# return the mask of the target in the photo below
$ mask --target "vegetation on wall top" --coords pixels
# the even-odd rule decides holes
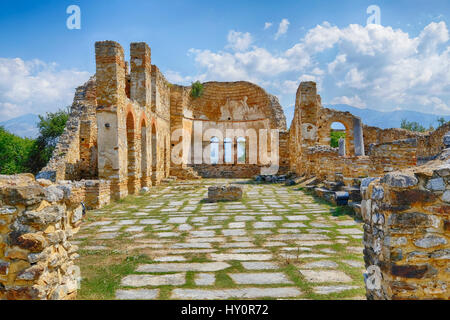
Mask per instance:
[[[190,93],[193,98],[198,98],[202,96],[203,94],[204,88],[203,84],[199,81],[197,81],[193,83],[192,82],[191,91]]]

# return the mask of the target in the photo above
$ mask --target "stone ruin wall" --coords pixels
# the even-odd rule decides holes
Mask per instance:
[[[447,149],[438,159],[423,166],[387,174],[381,178],[368,178],[363,181],[361,187],[362,196],[361,211],[364,222],[364,254],[368,277],[366,281],[367,299],[450,299],[450,171],[450,149]]]
[[[441,126],[434,131],[425,133],[415,132],[397,128],[383,129],[368,126],[364,126],[364,142],[367,151],[372,143],[376,145],[394,141],[396,140],[415,139],[417,140],[417,159],[419,164],[423,164],[430,160],[434,160],[436,157],[443,149],[442,141],[444,136],[450,129],[450,123]]]
[[[95,184],[102,198],[106,199],[111,195],[116,198],[124,197],[126,194],[138,192],[142,187],[157,184],[169,174],[170,166],[170,85],[156,66],[151,65],[150,49],[144,43],[131,44],[131,64],[125,62],[122,47],[115,42],[99,42],[97,53],[97,73],[87,83],[76,90],[74,101],[64,133],[60,138],[50,161],[37,177],[49,179],[53,181],[70,180],[78,181],[85,179],[91,180],[100,179],[111,180],[111,189],[108,193],[104,187],[106,181],[100,180]],[[155,166],[152,162],[153,156],[150,138],[154,132],[157,138]],[[147,142],[144,160],[142,158],[141,136],[147,137]],[[111,130],[105,129],[107,124]],[[108,203],[103,200],[98,203]],[[143,167],[142,161],[147,162]],[[96,146],[101,145],[101,150]]]
[[[60,138],[49,162],[41,171],[38,176],[44,178],[54,181],[65,180],[77,180],[93,178],[97,177],[97,152],[96,148],[97,142],[96,99],[95,76],[89,79],[84,85],[77,88],[75,94],[73,103],[70,109],[69,118],[64,131]]]
[[[53,184],[48,180],[35,180],[34,176],[29,174],[12,176],[0,176],[0,300],[43,300],[50,299],[55,300],[76,298],[79,278],[79,270],[73,262],[78,256],[77,252],[78,247],[71,243],[72,236],[79,230],[84,212],[80,203],[84,197],[85,191],[82,184],[65,182]]]
[[[261,173],[261,169],[267,166],[258,159],[251,164],[249,159],[254,159],[258,156],[256,150],[251,150],[248,143],[252,138],[259,139],[259,129],[280,129],[279,141],[280,173],[286,173],[289,169],[287,145],[286,119],[277,98],[267,93],[261,87],[241,80],[240,82],[210,82],[204,83],[204,91],[201,97],[191,97],[189,87],[173,86],[171,94],[171,130],[184,129],[187,133],[187,149],[194,150],[196,141],[201,142],[201,149],[206,150],[211,144],[210,139],[217,134],[210,131],[215,129],[220,132],[219,141],[219,164],[204,163],[207,159],[194,156],[192,152],[186,154],[180,153],[183,159],[182,164],[174,165],[171,172],[176,176],[182,178],[194,178],[198,175],[209,178],[219,177],[250,178]],[[237,130],[238,134],[232,138],[233,142],[232,163],[225,163],[223,145],[227,129]],[[246,163],[238,163],[236,154],[238,137],[244,137],[246,141]],[[253,129],[258,136],[254,138],[246,132]],[[201,128],[198,132],[203,136],[195,137],[196,128]],[[171,142],[173,147],[181,141],[176,140]],[[267,146],[270,153],[270,141]]]
[[[364,255],[367,269],[366,276],[367,299],[450,299],[450,267],[450,149],[444,150],[443,137],[450,129],[450,124],[445,125],[433,132],[425,133],[415,133],[400,129],[383,129],[363,126],[365,155],[354,155],[352,149],[343,156],[340,151],[329,146],[329,139],[324,139],[329,132],[329,123],[336,118],[336,112],[320,108],[320,97],[315,94],[315,84],[305,83],[299,88],[294,118],[290,130],[289,145],[291,160],[291,167],[298,175],[314,176],[322,181],[343,182],[348,186],[358,185],[363,177],[380,177],[362,179],[360,191],[363,199],[361,203],[361,214],[364,220]],[[305,124],[315,123],[315,127],[307,126],[305,131]],[[417,167],[417,162],[426,162],[425,165]],[[319,119],[325,117],[331,120],[323,122]],[[349,132],[348,122],[343,124]]]
[[[316,176],[321,179],[334,181],[335,173],[343,174],[345,179],[350,183],[356,178],[382,175],[388,172],[410,167],[431,159],[437,155],[442,149],[442,137],[450,128],[448,124],[431,133],[416,133],[401,129],[382,129],[362,125],[361,120],[347,112],[341,112],[321,107],[321,100],[316,91],[315,83],[311,82],[301,83],[297,93],[296,108],[290,130],[289,143],[291,170],[300,175]],[[340,155],[338,149],[330,148],[330,127],[333,122],[340,122],[346,127],[345,154]],[[361,128],[362,133],[354,129]],[[358,138],[358,134],[364,136]]]

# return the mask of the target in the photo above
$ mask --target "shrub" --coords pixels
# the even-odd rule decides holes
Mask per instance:
[[[202,83],[198,81],[192,83],[191,89],[191,93],[190,93],[192,97],[197,98],[201,97],[203,95],[204,87]]]

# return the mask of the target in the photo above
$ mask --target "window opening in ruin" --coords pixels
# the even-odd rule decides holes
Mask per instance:
[[[141,174],[144,179],[147,175],[147,130],[145,121],[143,119],[141,126]]]
[[[212,137],[210,141],[210,160],[211,164],[218,164],[219,162],[219,139],[216,137]]]
[[[346,127],[340,122],[333,122],[330,127],[330,146],[334,148],[338,148],[339,146],[339,140],[342,139],[346,140]]]
[[[233,146],[233,142],[231,138],[225,138],[224,141],[224,159],[225,163],[233,163],[233,154],[232,150]]]
[[[127,116],[126,122],[127,136],[127,151],[128,167],[127,165],[128,175],[129,179],[134,176],[136,170],[135,163],[136,160],[135,155],[136,157],[135,150],[135,133],[134,118],[132,113],[130,112]],[[132,185],[129,185],[129,193],[134,193],[134,191]]]
[[[246,162],[246,139],[243,137],[239,137],[237,140],[237,162],[240,164],[245,164]]]
[[[153,123],[152,128],[152,171],[154,172],[156,171],[157,159],[157,138],[155,125]]]

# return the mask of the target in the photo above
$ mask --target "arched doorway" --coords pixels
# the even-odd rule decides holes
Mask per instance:
[[[343,123],[339,122],[333,122],[330,126],[330,146],[334,148],[339,148],[339,140],[343,139],[345,141],[344,143],[344,147],[346,144],[346,139],[347,135],[346,128]],[[345,146],[344,148],[344,156],[347,152]]]
[[[152,124],[152,134],[151,132],[152,138],[151,136],[152,142],[152,147],[151,145],[152,151],[152,181],[155,182],[156,182],[157,174],[157,144],[158,142],[157,137],[157,133],[155,124]]]
[[[127,163],[128,193],[130,194],[134,194],[136,190],[136,149],[135,126],[133,113],[129,112],[127,116],[126,122],[127,140],[127,159],[128,165]]]
[[[148,180],[148,171],[147,150],[147,129],[145,119],[143,119],[141,125],[141,187],[147,187],[148,185],[147,178]]]

